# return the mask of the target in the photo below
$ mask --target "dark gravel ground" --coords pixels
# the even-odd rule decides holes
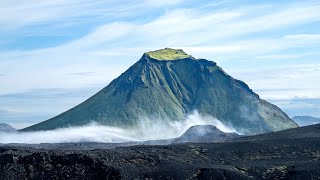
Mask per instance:
[[[313,179],[320,180],[320,125],[314,125],[303,129],[299,128],[267,135],[240,138],[230,142],[214,143],[191,143],[167,145],[142,145],[122,147],[113,147],[108,149],[109,144],[80,144],[46,145],[45,149],[41,149],[41,144],[36,147],[19,145],[0,145],[0,179],[300,179]],[[88,147],[102,147],[97,149],[82,150]]]

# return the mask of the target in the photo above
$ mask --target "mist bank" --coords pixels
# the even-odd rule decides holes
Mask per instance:
[[[187,118],[183,121],[172,121],[160,119],[153,119],[141,118],[138,124],[133,128],[121,128],[106,126],[93,122],[87,125],[83,126],[63,128],[45,131],[25,132],[0,132],[0,143],[6,144],[7,143],[22,143],[29,144],[52,143],[84,142],[116,143],[121,143],[125,142],[138,141],[157,140],[175,138],[181,136],[186,130],[195,125],[213,125],[223,132],[231,133],[233,132],[237,133],[233,128],[224,124],[220,121],[209,116],[204,116],[195,111],[195,112],[187,116]]]

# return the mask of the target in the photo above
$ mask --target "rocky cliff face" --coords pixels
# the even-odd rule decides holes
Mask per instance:
[[[142,119],[179,121],[184,120],[186,115],[196,110],[201,114],[214,117],[244,134],[254,134],[280,130],[294,127],[298,127],[288,116],[277,107],[261,99],[243,82],[235,79],[228,75],[214,62],[203,59],[196,59],[180,50],[170,49],[169,48],[150,52],[144,54],[141,59],[120,76],[114,80],[106,87],[96,94],[81,104],[53,118],[25,129],[24,131],[46,130],[69,126],[85,125],[93,121],[106,125],[121,127],[133,127]]]

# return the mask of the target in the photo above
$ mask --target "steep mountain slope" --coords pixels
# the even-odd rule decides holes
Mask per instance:
[[[209,115],[218,119],[224,123],[231,126],[243,134],[254,134],[280,130],[294,127],[298,127],[288,116],[277,107],[259,98],[244,82],[234,79],[228,75],[218,66],[214,62],[202,59],[196,59],[180,50],[166,48],[161,50],[149,52],[144,54],[141,59],[120,76],[114,80],[106,87],[96,94],[84,102],[68,111],[48,120],[25,129],[23,131],[45,130],[69,126],[84,125],[93,121],[108,125],[120,127],[132,127],[138,124],[141,119],[149,119],[154,121],[165,120],[176,121],[183,120],[188,113],[197,110],[200,114]]]

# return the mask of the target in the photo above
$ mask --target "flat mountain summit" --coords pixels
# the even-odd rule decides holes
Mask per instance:
[[[164,61],[168,61],[179,60],[187,58],[193,58],[193,57],[187,54],[182,50],[181,49],[177,49],[165,48],[166,49],[162,49],[154,51],[147,52],[146,55],[147,55],[151,58],[157,60]]]
[[[187,54],[182,50],[166,48],[164,49],[144,53],[140,60],[133,65],[107,86],[96,94],[77,106],[59,115],[48,120],[22,130],[25,131],[47,130],[64,127],[84,125],[94,121],[104,125],[128,128],[136,126],[142,121],[146,119],[153,121],[182,121],[192,112],[197,111],[202,115],[210,116],[218,119],[223,123],[232,127],[242,134],[256,134],[281,130],[296,127],[297,126],[280,108],[261,99],[244,82],[234,79],[225,72],[214,62],[203,59],[197,59]]]

